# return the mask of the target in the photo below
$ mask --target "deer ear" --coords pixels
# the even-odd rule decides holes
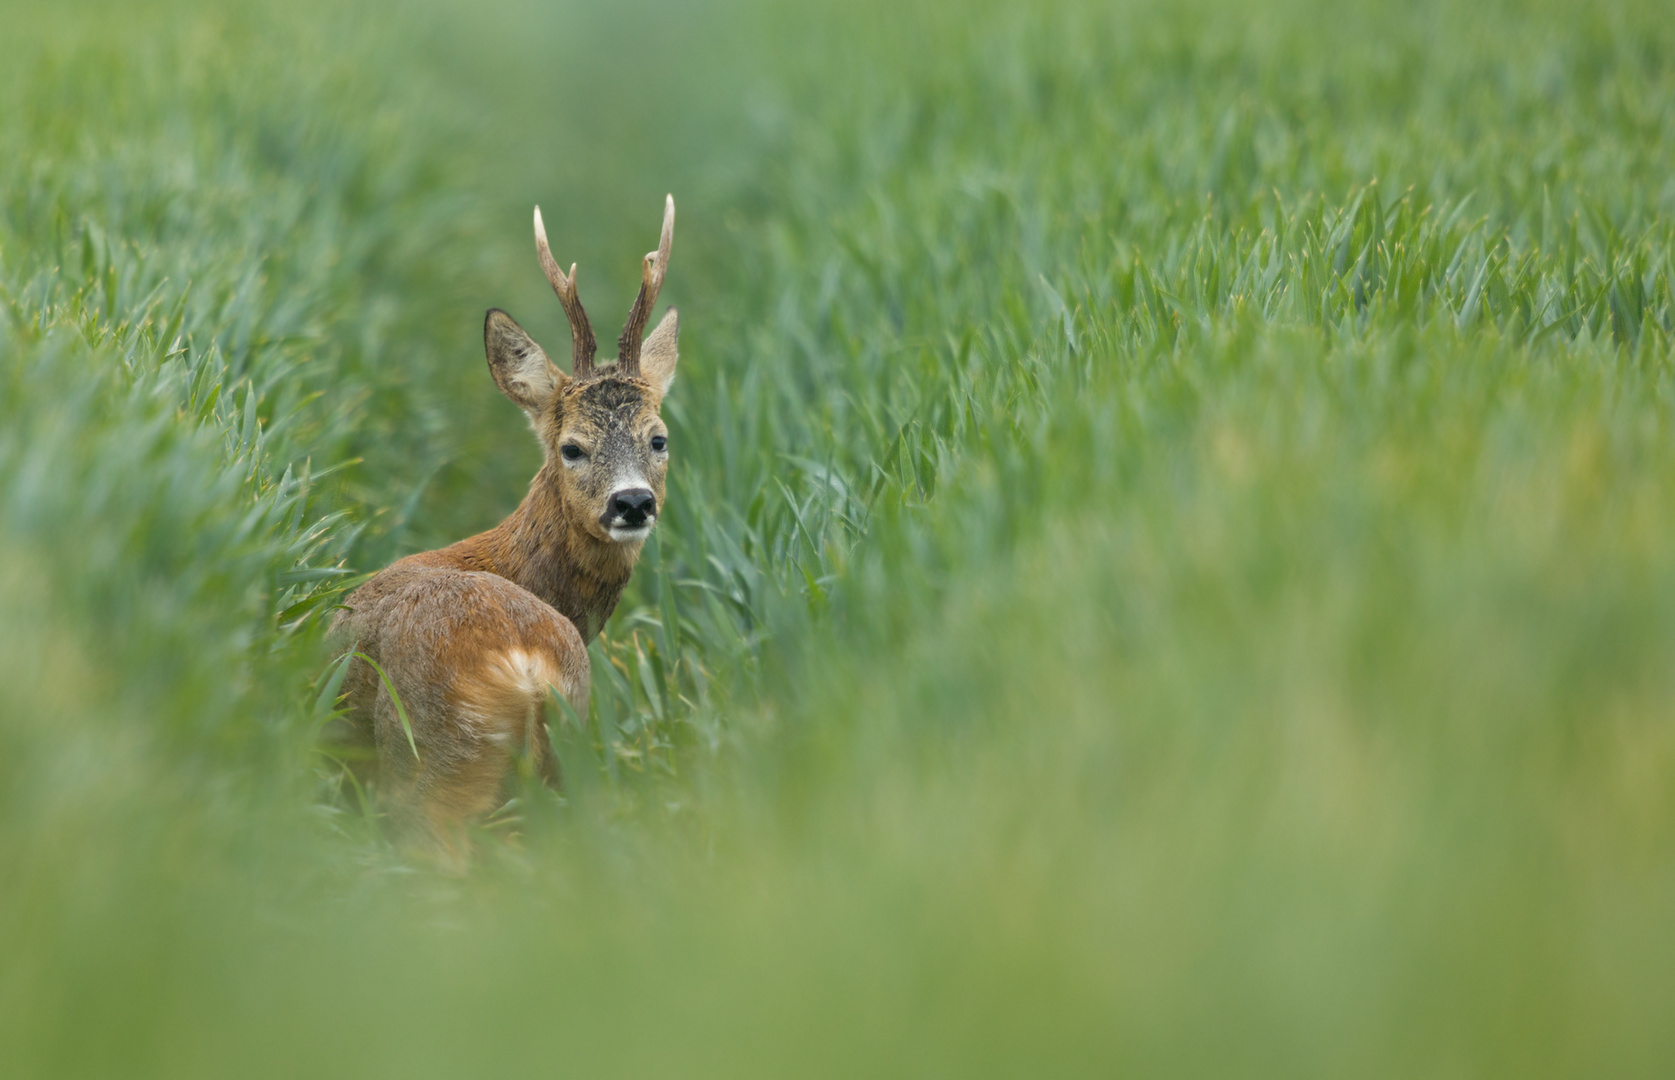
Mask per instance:
[[[491,373],[501,392],[533,418],[544,409],[567,380],[566,376],[550,362],[544,352],[508,314],[498,309],[490,309],[486,315],[484,332],[486,356]]]
[[[677,360],[678,311],[671,307],[642,345],[640,364],[642,377],[661,394],[666,393],[673,382]]]

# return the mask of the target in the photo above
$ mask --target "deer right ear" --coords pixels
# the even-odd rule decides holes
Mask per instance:
[[[492,376],[503,394],[519,406],[533,419],[550,403],[567,378],[547,357],[544,352],[507,313],[499,309],[490,309],[486,315],[484,332],[486,356]]]

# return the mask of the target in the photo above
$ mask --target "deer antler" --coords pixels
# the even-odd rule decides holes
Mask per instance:
[[[638,377],[640,373],[639,363],[645,326],[657,299],[667,267],[671,248],[675,211],[672,195],[668,194],[658,249],[644,256],[642,267],[642,284],[619,341],[618,367],[622,374],[631,377]]]
[[[534,210],[534,230],[539,261],[546,276],[564,308],[571,328],[573,348],[572,377],[584,377],[593,371],[596,341],[587,316],[576,291],[576,264],[573,263],[568,276],[561,269],[552,255],[545,230],[540,209],[537,205]]]

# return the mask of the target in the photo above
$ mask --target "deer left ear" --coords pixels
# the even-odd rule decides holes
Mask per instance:
[[[566,380],[566,376],[553,365],[539,346],[506,312],[490,308],[485,319],[485,350],[491,373],[501,391],[533,419],[543,411]]]
[[[678,311],[671,307],[643,343],[640,364],[642,377],[661,394],[666,394],[673,381],[677,362]]]

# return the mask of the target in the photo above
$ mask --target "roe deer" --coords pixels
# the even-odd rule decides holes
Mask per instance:
[[[538,258],[569,319],[573,349],[568,377],[505,311],[489,309],[484,330],[488,367],[499,389],[526,413],[544,451],[544,462],[520,506],[497,527],[447,547],[402,558],[353,591],[333,622],[330,638],[339,651],[352,647],[375,660],[399,695],[411,723],[411,745],[385,681],[365,661],[354,659],[344,681],[352,740],[375,746],[386,797],[399,824],[426,834],[456,864],[467,855],[467,822],[499,805],[515,754],[528,750],[542,778],[557,781],[543,716],[550,685],[584,715],[590,690],[587,643],[611,615],[662,505],[668,457],[667,432],[658,412],[676,368],[678,314],[672,307],[645,340],[641,338],[664,278],[671,247],[675,203],[666,201],[659,247],[644,257],[641,286],[621,336],[617,363],[595,368],[595,338],[576,291],[576,266],[566,276],[551,254],[538,206],[533,215]]]

